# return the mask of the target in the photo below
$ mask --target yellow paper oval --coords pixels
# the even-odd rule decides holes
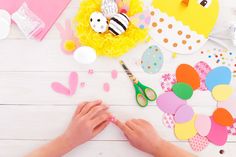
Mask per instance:
[[[217,85],[219,86],[214,87],[212,91],[212,94],[215,100],[218,101],[224,101],[228,100],[231,95],[233,94],[233,87],[232,87],[229,85]]]
[[[187,140],[193,137],[197,134],[197,131],[195,127],[195,121],[197,116],[195,114],[193,118],[191,118],[193,119],[185,123],[176,123],[175,126],[174,130],[175,132],[176,137],[180,140]]]

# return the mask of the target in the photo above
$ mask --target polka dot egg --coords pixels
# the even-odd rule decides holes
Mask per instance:
[[[102,13],[98,12],[95,12],[91,14],[90,19],[90,25],[93,30],[98,33],[103,33],[107,31],[108,27],[108,23],[107,19]]]
[[[144,53],[142,57],[142,62],[141,60],[142,65],[142,69],[147,73],[153,74],[158,73],[161,69],[164,61],[162,52],[161,51],[158,46],[153,45],[155,46],[150,46]]]

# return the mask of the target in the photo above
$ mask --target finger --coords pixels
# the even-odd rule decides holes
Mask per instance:
[[[110,121],[109,120],[111,116],[109,113],[105,113],[103,114],[98,116],[94,119],[92,120],[92,124],[94,127],[95,128],[102,123],[106,121]]]
[[[107,106],[103,105],[98,105],[100,106],[96,106],[91,109],[86,116],[88,116],[88,118],[93,119],[94,117],[100,113],[104,112],[109,108]]]
[[[74,119],[79,113],[80,113],[83,108],[88,102],[83,102],[78,105],[76,110],[73,116]]]
[[[117,120],[113,122],[117,127],[121,129],[121,131],[123,131],[126,136],[130,135],[132,132],[132,130],[127,126],[120,121],[116,119]]]
[[[137,130],[138,126],[139,125],[135,124],[132,120],[130,120],[126,122],[126,124],[129,128],[133,130]]]
[[[109,123],[110,122],[106,121],[102,123],[94,129],[93,136],[94,137],[104,130],[108,125]]]
[[[97,100],[97,101],[90,102],[85,105],[80,113],[81,115],[82,116],[86,114],[94,107],[98,105],[101,105],[102,101],[101,100]]]

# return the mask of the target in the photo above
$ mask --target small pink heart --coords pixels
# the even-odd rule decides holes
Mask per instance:
[[[118,72],[116,70],[112,70],[111,74],[112,78],[112,79],[116,80],[114,79],[117,79],[118,75]]]
[[[78,81],[78,76],[76,72],[71,72],[70,76],[69,77],[69,88],[68,88],[65,86],[58,82],[53,82],[51,86],[52,89],[56,92],[60,94],[67,95],[65,96],[70,96],[74,95],[77,89]]]
[[[104,83],[103,88],[103,89],[105,92],[109,92],[110,91],[110,87],[109,83]]]

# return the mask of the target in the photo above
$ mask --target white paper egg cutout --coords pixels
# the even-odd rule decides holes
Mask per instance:
[[[74,59],[79,63],[82,64],[93,64],[91,63],[95,62],[96,58],[97,58],[95,49],[92,48],[87,46],[84,46],[77,48],[73,54]]]

